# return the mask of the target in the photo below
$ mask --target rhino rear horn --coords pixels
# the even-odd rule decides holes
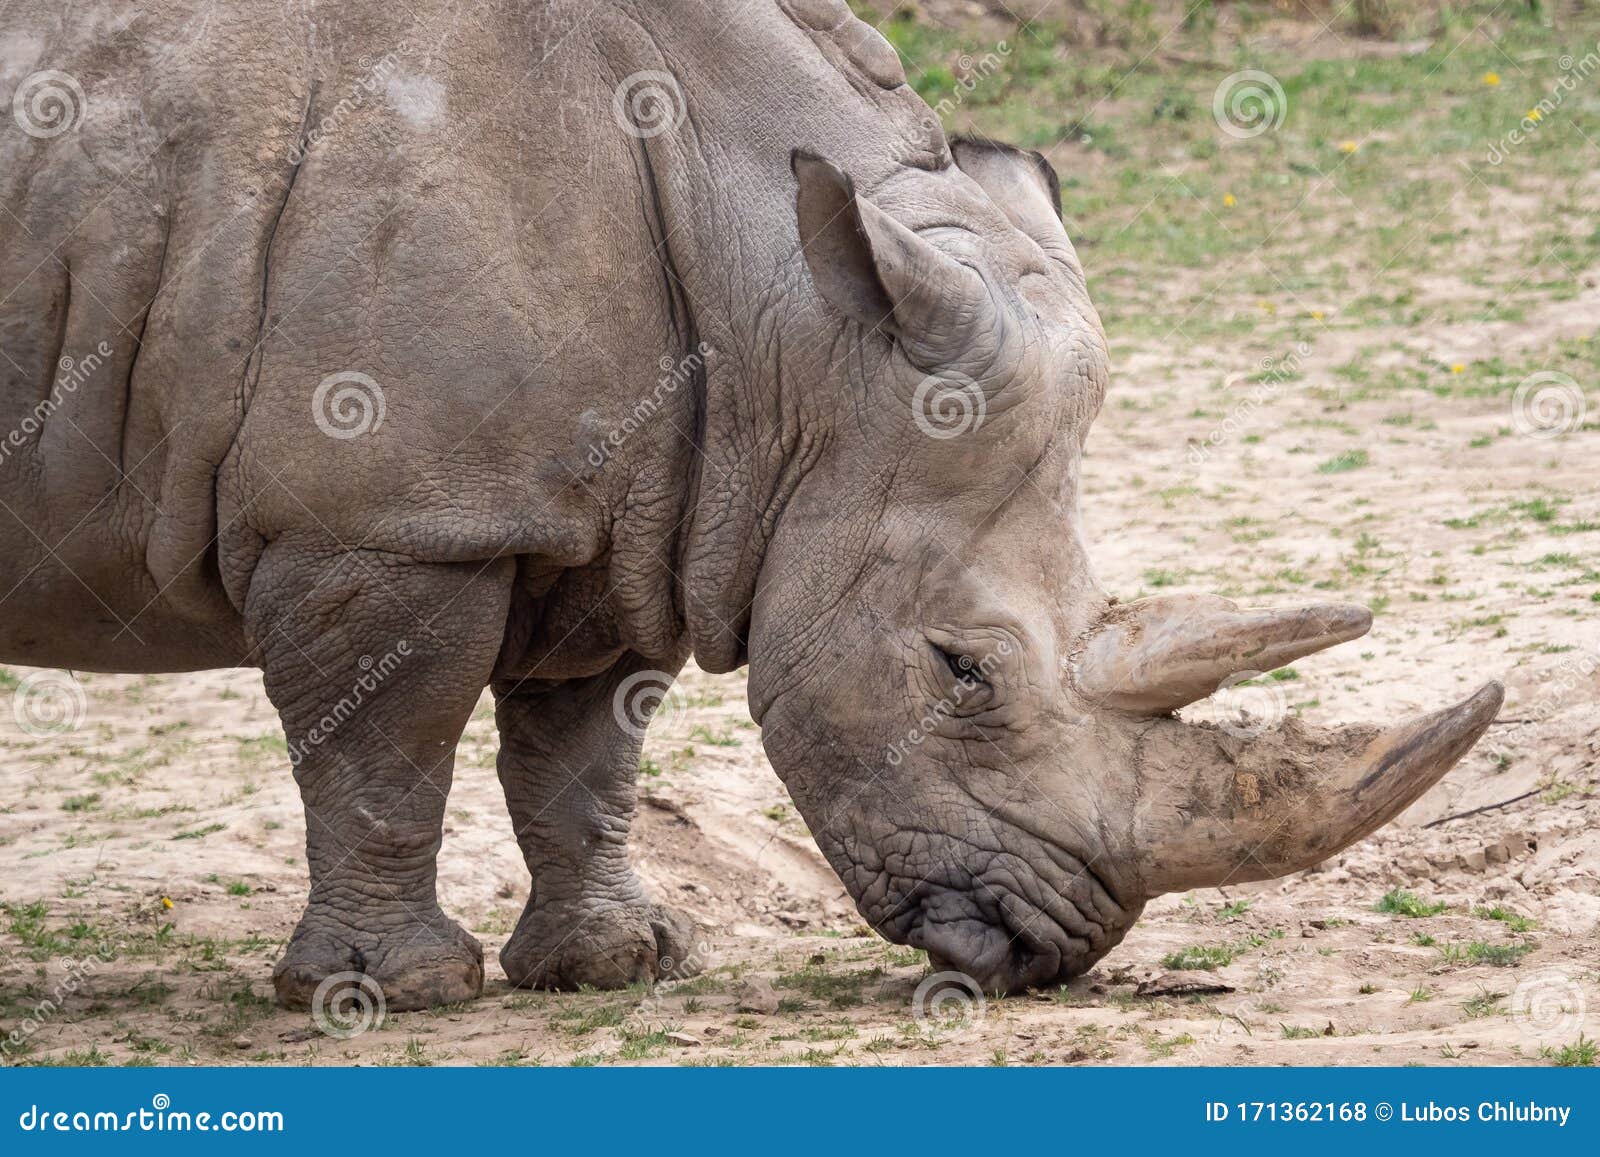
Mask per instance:
[[[796,209],[802,252],[820,295],[841,312],[871,330],[879,330],[901,341],[915,362],[932,370],[974,355],[974,346],[998,340],[998,314],[982,277],[856,193],[852,180],[828,160],[798,149],[790,158],[798,183]]]
[[[1312,653],[1361,636],[1370,629],[1372,618],[1368,608],[1347,604],[1320,604],[1291,609],[1245,610],[1230,601],[1212,596],[1165,596],[1113,606],[1082,647],[1076,663],[1077,688],[1096,705],[1146,715],[1165,714],[1210,695],[1231,676],[1270,671]]]

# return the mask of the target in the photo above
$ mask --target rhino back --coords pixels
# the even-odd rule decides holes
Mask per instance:
[[[0,306],[0,421],[11,435],[0,458],[0,582],[10,593],[0,620],[0,656],[118,670],[236,663],[245,654],[237,617],[261,543],[302,531],[424,559],[536,552],[557,563],[584,563],[600,552],[610,496],[584,491],[580,469],[600,395],[633,396],[653,375],[667,321],[648,230],[617,183],[633,179],[625,142],[597,143],[592,126],[612,92],[583,46],[576,6],[526,6],[488,26],[371,3],[287,15],[275,4],[236,5],[224,23],[201,2],[126,9],[110,5],[65,17],[32,3],[3,42],[7,82],[56,71],[79,82],[85,97],[71,130],[55,135],[3,134],[0,278],[11,292]],[[383,420],[356,438],[344,437],[317,388],[333,375],[358,375],[382,390]]]
[[[0,647],[9,657],[119,668],[203,665],[238,651],[233,615],[213,578],[214,476],[240,421],[245,365],[258,328],[263,253],[281,202],[286,152],[298,129],[304,99],[280,21],[264,8],[245,7],[229,18],[226,52],[206,47],[204,5],[91,6],[71,9],[31,2],[9,8],[4,44],[5,88],[43,96],[33,121],[21,112],[0,136],[0,283],[8,293],[0,307],[0,535],[0,579],[7,594],[0,622]]]

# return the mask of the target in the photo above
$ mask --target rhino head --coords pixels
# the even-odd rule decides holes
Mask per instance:
[[[936,966],[963,971],[989,991],[1011,991],[1079,975],[1119,942],[1149,899],[1164,892],[1277,877],[1312,865],[1384,824],[1436,782],[1489,726],[1503,695],[1493,682],[1457,705],[1397,727],[1317,728],[1290,718],[1264,730],[1182,722],[1173,714],[1245,672],[1264,672],[1365,633],[1368,610],[1339,604],[1251,612],[1221,598],[1181,596],[1117,603],[1095,582],[1079,532],[1078,495],[1083,446],[1108,378],[1105,338],[1060,216],[1057,177],[1042,157],[986,142],[956,141],[953,167],[903,170],[861,196],[840,168],[805,151],[794,154],[799,232],[809,278],[838,332],[825,357],[833,417],[803,438],[803,467],[771,531],[749,627],[750,699],[770,759],[865,920],[890,940],[925,948]]]

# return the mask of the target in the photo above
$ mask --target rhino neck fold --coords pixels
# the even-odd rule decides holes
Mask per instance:
[[[651,126],[628,144],[661,275],[666,348],[677,357],[701,356],[689,400],[676,410],[672,446],[657,443],[654,475],[678,478],[681,514],[665,542],[654,529],[629,546],[624,566],[652,573],[626,608],[635,650],[665,652],[686,642],[702,668],[719,673],[746,663],[750,616],[768,544],[788,500],[826,444],[836,411],[861,394],[850,381],[865,372],[861,331],[820,302],[800,254],[790,156],[795,149],[812,149],[836,159],[870,192],[917,169],[939,170],[953,163],[937,119],[906,83],[887,44],[840,3],[803,4],[778,21],[762,6],[692,6],[663,19],[655,10],[627,6],[600,23],[597,37],[613,83],[644,75],[671,77],[660,95],[680,102],[665,129]],[[669,588],[677,639],[643,604]]]

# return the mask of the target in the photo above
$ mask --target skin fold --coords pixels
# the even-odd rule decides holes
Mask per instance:
[[[1248,612],[1211,598],[1116,604],[1096,585],[1078,529],[1080,456],[1109,379],[1105,340],[1059,212],[1058,178],[1041,156],[986,141],[948,141],[886,42],[837,0],[690,0],[481,6],[240,2],[218,23],[198,1],[58,6],[23,0],[0,33],[7,82],[55,69],[77,79],[86,104],[70,132],[0,135],[0,447],[0,661],[87,670],[158,671],[258,665],[283,722],[307,814],[309,905],[274,975],[280,1001],[302,1007],[333,974],[366,973],[396,1010],[473,998],[484,978],[481,946],[439,908],[434,872],[456,740],[486,685],[496,696],[500,779],[532,880],[527,907],[500,960],[517,985],[622,987],[689,959],[693,926],[644,894],[626,853],[639,754],[649,711],[689,656],[714,673],[749,665],[749,701],[770,760],[869,924],[996,991],[1077,975],[1117,944],[1153,894],[1299,870],[1385,822],[1447,771],[1494,717],[1499,688],[1395,730],[1283,727],[1247,738],[1173,717],[1228,679],[1358,636],[1370,620],[1359,607]]]

